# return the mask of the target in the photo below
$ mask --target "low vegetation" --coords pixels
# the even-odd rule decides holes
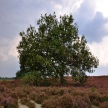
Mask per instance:
[[[94,106],[98,108],[107,108],[108,106],[108,76],[102,76],[98,77],[88,77],[88,81],[83,85],[80,85],[78,82],[77,84],[70,78],[72,77],[67,77],[65,78],[66,82],[64,86],[59,83],[59,81],[58,80],[58,85],[54,86],[45,87],[41,86],[40,87],[31,85],[25,85],[22,80],[14,80],[4,81],[0,81],[0,106],[4,106],[4,108],[18,108],[18,99],[19,101],[19,98],[21,103],[26,105],[30,107],[28,108],[35,108],[34,104],[30,101],[32,100],[37,103],[42,105],[42,108],[92,108],[92,106]]]

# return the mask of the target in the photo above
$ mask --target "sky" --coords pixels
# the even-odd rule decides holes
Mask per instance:
[[[84,35],[87,40],[90,50],[98,59],[99,57],[99,65],[97,69],[95,69],[95,72],[91,74],[87,73],[87,74],[92,76],[95,75],[95,76],[102,75],[108,75],[108,47],[107,49],[108,43],[108,8],[107,3],[108,5],[108,0],[0,0],[0,77],[15,77],[18,70],[20,70],[19,66],[19,62],[18,55],[16,47],[20,40],[19,32],[24,31],[31,25],[36,27],[37,21],[40,17],[41,14],[45,15],[45,13],[49,14],[55,12],[59,18],[60,15],[68,14],[67,15],[73,14],[74,22],[77,23],[78,28],[79,32],[79,35]]]

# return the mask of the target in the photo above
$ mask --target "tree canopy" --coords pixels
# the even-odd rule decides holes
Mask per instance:
[[[97,68],[99,61],[90,51],[88,45],[87,47],[87,42],[84,36],[78,36],[78,30],[77,26],[74,22],[72,15],[68,15],[60,16],[59,20],[58,18],[57,18],[55,13],[47,15],[46,13],[44,16],[42,14],[40,18],[37,22],[37,28],[30,26],[27,30],[26,32],[20,32],[20,34],[21,38],[22,38],[17,47],[19,55],[20,70],[18,74],[18,76],[22,76],[26,73],[34,72],[39,75],[40,75],[40,78],[47,78],[51,77],[56,78],[60,78],[61,85],[62,84],[63,84],[65,74],[66,75],[72,75],[74,79],[79,81],[83,81],[81,78],[84,76],[86,76],[86,72],[90,72],[90,73],[94,71],[94,68]]]

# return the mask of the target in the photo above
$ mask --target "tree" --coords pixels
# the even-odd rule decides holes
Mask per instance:
[[[41,78],[50,78],[48,77],[60,78],[60,83],[63,84],[64,82],[64,75],[68,75],[70,74],[76,77],[76,75],[72,74],[77,72],[79,75],[80,77],[80,73],[85,73],[82,75],[86,75],[85,72],[93,72],[93,69],[98,67],[98,59],[94,57],[87,46],[87,42],[84,36],[80,37],[78,35],[78,30],[77,26],[74,22],[72,15],[67,16],[69,15],[60,16],[60,19],[57,19],[55,12],[52,16],[51,14],[49,15],[45,14],[44,17],[42,14],[41,17],[37,22],[38,27],[35,31],[35,28],[31,26],[28,28],[26,32],[20,32],[20,35],[22,39],[17,47],[19,54],[20,72],[23,74],[30,72],[35,71],[36,73],[41,72]]]

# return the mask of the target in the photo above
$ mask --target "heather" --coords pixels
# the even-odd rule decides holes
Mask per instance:
[[[88,77],[88,81],[85,84],[81,85],[78,83],[73,82],[73,80],[69,77],[65,78],[66,82],[65,85],[60,85],[59,81],[58,84],[59,85],[47,86],[36,86],[23,83],[24,82],[20,80],[4,81],[0,80],[0,106],[4,106],[4,108],[18,108],[18,100],[19,100],[21,104],[28,106],[30,108],[35,108],[34,102],[42,105],[42,108],[92,108],[93,105],[98,107],[99,108],[107,108],[108,106],[108,76],[101,76],[99,77]]]

